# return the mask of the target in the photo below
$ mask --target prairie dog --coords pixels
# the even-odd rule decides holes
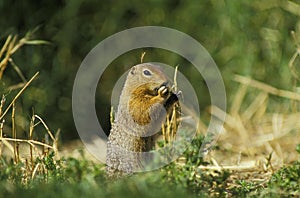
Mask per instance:
[[[108,138],[107,147],[107,158],[106,160],[108,177],[118,177],[131,173],[135,170],[143,167],[140,158],[140,153],[150,151],[154,146],[154,136],[160,129],[162,124],[166,118],[168,112],[178,100],[177,95],[171,92],[169,85],[170,83],[168,79],[159,66],[148,63],[143,63],[132,67],[129,72],[122,90],[117,111],[114,122]]]

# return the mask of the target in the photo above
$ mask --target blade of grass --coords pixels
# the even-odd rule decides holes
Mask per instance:
[[[1,116],[0,119],[1,121],[3,118],[7,113],[12,106],[13,104],[20,96],[30,84],[38,75],[39,73],[38,71],[24,86],[18,93],[14,98],[12,101]]]
[[[0,79],[2,79],[3,74],[7,66],[8,61],[12,53],[12,48],[13,48],[17,38],[17,36],[14,36],[12,40],[10,38],[9,42],[10,41],[7,46],[6,54],[2,61],[0,63]]]
[[[247,121],[251,119],[250,118],[254,115],[257,110],[261,108],[261,107],[267,99],[268,98],[268,94],[265,92],[261,92],[253,101],[244,112],[243,112],[241,117]]]
[[[6,50],[12,38],[12,35],[9,35],[6,40],[0,52],[0,59]]]
[[[6,102],[5,95],[2,95],[2,98],[0,104],[0,117],[2,114],[2,110],[4,106],[5,100]]]
[[[26,83],[27,82],[23,83],[19,83],[8,87],[7,89],[9,92],[14,90],[22,88]]]
[[[9,61],[13,67],[13,68],[17,73],[23,82],[27,82],[26,78],[25,77],[19,68],[15,63],[12,58],[9,58]]]
[[[14,148],[5,138],[1,137],[0,138],[1,142],[3,142],[3,143],[12,153],[14,156]]]
[[[246,94],[248,87],[248,85],[242,84],[241,84],[238,90],[235,95],[233,102],[234,105],[232,105],[230,111],[230,115],[235,116],[237,115],[240,110],[240,108],[242,104],[244,98]]]
[[[143,63],[144,57],[146,54],[146,52],[143,52],[141,55],[140,61],[142,62],[140,63]]]
[[[34,119],[35,121],[34,112],[33,114],[30,122],[29,131],[29,140],[32,140],[32,138],[34,127]],[[33,147],[30,143],[30,161],[33,167],[34,164],[33,155]]]
[[[23,42],[25,43],[23,44],[34,45],[46,45],[44,44],[49,45],[52,43],[44,40],[27,40]]]
[[[55,141],[55,139],[52,133],[46,124],[43,120],[42,118],[37,115],[33,115],[35,116],[35,118],[39,119],[41,123],[42,123],[50,137],[51,137],[52,141]]]
[[[264,91],[273,95],[274,95],[290,99],[300,101],[300,94],[293,92],[279,89],[271,86],[262,82],[256,80],[250,79],[250,78],[238,75],[235,75],[233,79],[235,81],[240,83],[249,85],[250,86]]]
[[[12,106],[12,113],[11,117],[12,127],[12,138],[14,139],[18,138],[16,136],[15,119],[15,101]],[[17,157],[17,145],[15,141],[14,144],[14,162],[16,163],[18,162]]]
[[[37,163],[33,170],[31,179],[33,179],[40,165],[40,163]]]
[[[33,144],[43,146],[47,148],[53,149],[53,146],[47,144],[34,140],[18,139],[12,138],[8,138],[0,137],[0,141],[3,141],[4,143],[7,142],[24,142],[29,144]],[[13,153],[13,148],[11,145],[10,147],[12,150]]]

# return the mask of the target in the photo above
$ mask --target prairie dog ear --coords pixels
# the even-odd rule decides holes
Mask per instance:
[[[137,69],[136,66],[133,66],[130,70],[130,72],[133,76],[135,74]]]

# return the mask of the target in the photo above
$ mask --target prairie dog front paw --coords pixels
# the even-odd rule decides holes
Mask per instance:
[[[162,85],[158,90],[158,95],[162,97],[163,97],[167,96],[168,92],[169,92],[168,87],[167,87],[164,85]]]

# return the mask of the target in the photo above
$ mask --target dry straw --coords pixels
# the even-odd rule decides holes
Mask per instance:
[[[218,143],[220,149],[210,153],[210,159],[213,165],[207,166],[199,166],[198,170],[208,170],[215,171],[228,170],[238,172],[238,174],[231,174],[239,178],[244,172],[248,180],[255,181],[261,176],[261,184],[267,182],[273,172],[287,163],[298,160],[298,155],[295,149],[296,145],[300,143],[300,114],[299,110],[300,94],[296,90],[296,86],[299,81],[299,72],[297,72],[295,64],[299,61],[300,51],[299,45],[297,43],[294,55],[292,56],[288,66],[294,79],[293,87],[293,91],[280,89],[249,77],[238,75],[233,75],[233,81],[239,83],[239,87],[234,95],[231,107],[227,113],[214,106],[210,107],[209,112],[214,112],[213,116],[221,118],[226,117],[224,125],[224,132],[222,133]],[[269,97],[275,97],[283,99],[290,102],[290,108],[275,110],[269,107],[274,104]],[[247,94],[252,94],[257,93],[254,99],[249,103],[246,102]],[[282,103],[275,103],[279,106]]]
[[[58,152],[57,146],[59,130],[54,136],[47,125],[41,117],[33,113],[30,122],[28,137],[26,138],[18,138],[17,127],[18,124],[16,120],[17,109],[16,105],[17,101],[31,84],[38,76],[39,72],[37,72],[27,81],[21,70],[14,61],[12,55],[25,44],[30,45],[48,44],[48,41],[36,40],[29,40],[35,30],[26,34],[26,36],[20,39],[16,36],[9,35],[6,40],[0,51],[0,81],[3,77],[6,69],[8,69],[10,65],[14,71],[18,74],[22,82],[15,85],[9,86],[7,91],[9,92],[13,90],[20,89],[5,109],[6,99],[5,94],[2,94],[0,105],[0,157],[4,156],[4,150],[8,150],[8,155],[13,158],[14,163],[24,162],[25,166],[24,171],[24,182],[26,183],[29,179],[34,177],[38,173],[44,173],[46,170],[45,166],[36,160],[38,156],[41,159],[49,155],[51,149],[56,155]],[[35,128],[41,124],[46,132],[46,136],[50,137],[51,141],[45,142],[42,140],[35,140],[33,133],[41,133]],[[5,123],[10,119],[11,127],[5,127]],[[24,144],[30,145],[28,151],[27,148]],[[11,112],[11,117],[8,116],[8,112]],[[11,137],[7,137],[7,134],[11,134]],[[26,156],[30,156],[29,160]]]

